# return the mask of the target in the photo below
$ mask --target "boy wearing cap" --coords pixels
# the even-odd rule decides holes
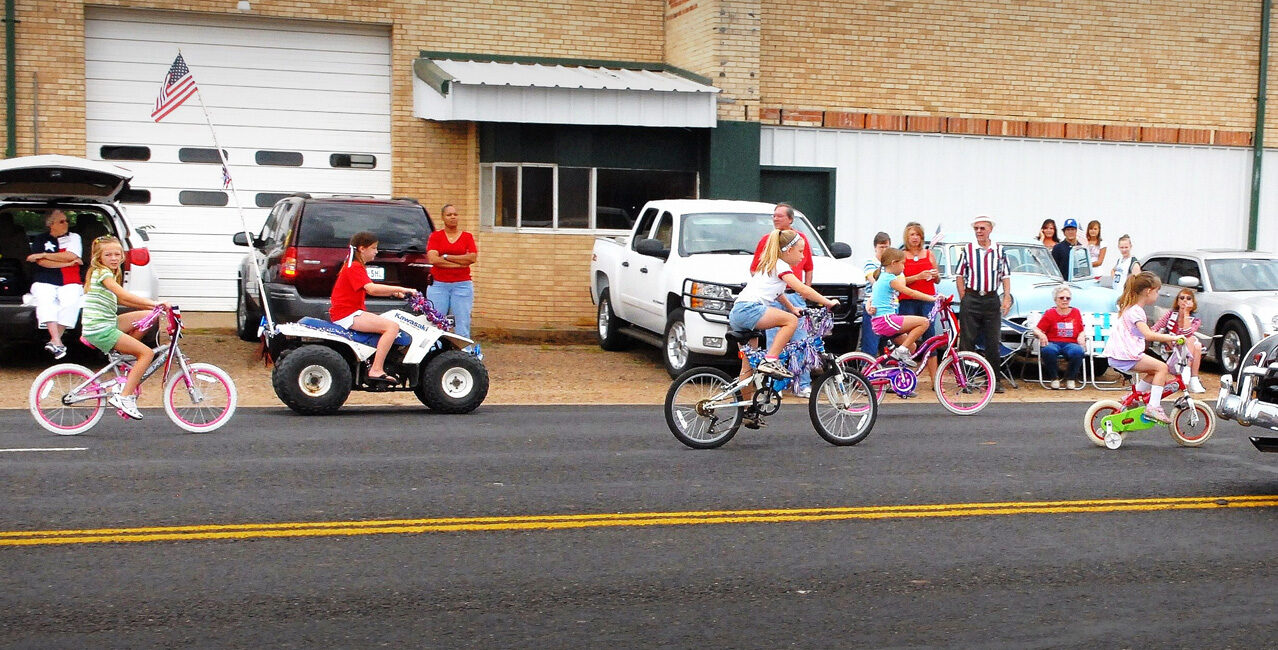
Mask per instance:
[[[1063,278],[1069,278],[1070,257],[1073,247],[1082,245],[1077,238],[1078,230],[1078,221],[1073,218],[1069,218],[1064,221],[1062,229],[1064,239],[1053,247],[1051,251],[1052,256],[1061,272]]]

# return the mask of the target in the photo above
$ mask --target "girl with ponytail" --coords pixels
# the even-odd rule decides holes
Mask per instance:
[[[1157,275],[1146,270],[1128,277],[1123,292],[1118,301],[1119,318],[1105,347],[1104,356],[1108,357],[1110,365],[1123,372],[1139,374],[1141,378],[1136,385],[1136,390],[1151,392],[1144,415],[1165,424],[1170,423],[1170,419],[1162,409],[1160,402],[1169,374],[1165,363],[1145,353],[1147,340],[1168,343],[1176,342],[1180,337],[1153,331],[1148,324],[1145,308],[1156,301],[1161,282]]]
[[[357,232],[349,241],[349,253],[339,272],[331,295],[330,318],[337,325],[352,330],[380,335],[367,377],[369,381],[395,383],[395,379],[386,374],[384,367],[385,359],[399,331],[398,325],[392,320],[365,311],[365,296],[401,298],[418,292],[414,289],[392,285],[374,283],[367,274],[366,263],[374,259],[378,251],[378,240],[372,232]]]

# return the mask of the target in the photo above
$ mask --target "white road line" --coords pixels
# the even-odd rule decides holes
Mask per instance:
[[[85,451],[89,448],[75,447],[70,448],[20,448],[0,449],[0,453],[13,452],[51,452],[74,451]]]

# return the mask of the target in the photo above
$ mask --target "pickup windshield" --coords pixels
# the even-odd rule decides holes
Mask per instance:
[[[680,256],[711,253],[753,255],[760,239],[773,229],[771,213],[700,213],[683,215],[678,249]],[[812,257],[830,256],[820,237],[816,235],[806,219],[797,214],[792,227],[805,236],[812,247]]]

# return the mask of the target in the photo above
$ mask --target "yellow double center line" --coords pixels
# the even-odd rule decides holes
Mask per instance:
[[[0,546],[37,546],[48,545],[277,538],[461,532],[577,529],[582,528],[832,521],[1040,514],[1097,513],[1278,507],[1277,495],[1057,501],[980,503],[824,508],[544,515],[491,517],[463,517],[358,521],[302,522],[30,531],[0,531]]]

